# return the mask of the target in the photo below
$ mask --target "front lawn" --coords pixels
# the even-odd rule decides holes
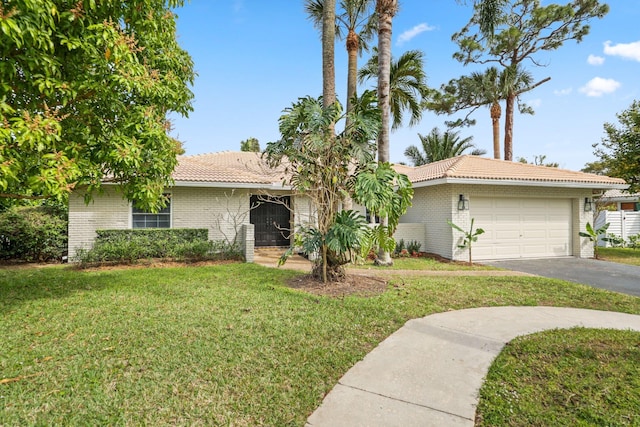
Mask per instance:
[[[640,266],[640,249],[624,248],[606,248],[602,247],[598,249],[598,255],[600,259],[607,261],[625,264]]]
[[[596,426],[609,426],[638,425],[638,412],[640,405],[640,332],[615,330],[605,330],[576,328],[568,330],[554,330],[517,338],[508,344],[494,362],[481,389],[476,422],[477,426],[589,425]]]
[[[571,283],[536,277],[408,277],[396,280],[385,293],[374,297],[323,297],[288,288],[284,282],[300,273],[248,264],[230,264],[217,266],[79,271],[64,268],[0,269],[0,328],[3,332],[0,360],[0,425],[254,425],[301,426],[338,379],[355,363],[407,320],[446,310],[485,306],[512,305],[556,305],[640,313],[640,299]]]

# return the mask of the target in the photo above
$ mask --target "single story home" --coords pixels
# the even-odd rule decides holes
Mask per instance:
[[[627,188],[625,182],[620,179],[560,169],[492,159],[476,156],[461,156],[418,167],[395,165],[396,169],[409,177],[415,190],[413,205],[401,219],[394,238],[420,242],[421,250],[456,260],[466,260],[467,252],[458,248],[463,235],[449,226],[448,220],[466,230],[475,219],[474,226],[486,230],[474,245],[474,260],[576,256],[593,257],[593,246],[578,235],[593,218],[593,198],[607,190]],[[210,240],[238,241],[243,249],[248,262],[253,261],[253,248],[264,246],[289,246],[296,226],[314,221],[315,211],[308,198],[295,193],[283,183],[286,171],[269,169],[257,153],[241,152],[221,152],[181,157],[173,176],[175,183],[167,192],[171,203],[159,213],[142,212],[121,197],[113,187],[106,185],[106,191],[86,205],[81,191],[73,192],[69,202],[69,251],[71,260],[78,249],[91,247],[97,229],[118,229],[167,227],[178,228],[208,228]]]

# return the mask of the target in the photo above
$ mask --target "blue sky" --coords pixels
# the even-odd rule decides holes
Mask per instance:
[[[279,139],[278,118],[298,97],[321,95],[321,48],[319,34],[305,15],[302,0],[192,0],[177,11],[179,42],[193,57],[198,76],[192,89],[195,95],[194,110],[188,118],[175,118],[173,135],[183,142],[187,155],[239,149],[241,141],[251,137],[258,138],[263,149],[267,142]],[[522,97],[536,112],[534,116],[516,114],[514,130],[514,158],[523,157],[531,161],[535,155],[544,155],[564,168],[578,170],[594,160],[592,144],[601,142],[604,122],[616,122],[615,114],[629,107],[634,99],[640,99],[640,33],[637,29],[640,13],[637,0],[609,0],[610,13],[602,19],[591,21],[591,32],[579,45],[571,40],[555,51],[538,53],[536,59],[546,67],[526,66],[537,81],[550,76],[551,80]],[[425,53],[428,84],[436,88],[452,79],[482,68],[464,67],[452,58],[457,46],[451,41],[451,35],[468,23],[472,9],[451,0],[400,0],[400,9],[393,22],[393,55],[398,56],[407,50],[418,49]],[[408,145],[419,145],[418,133],[425,135],[435,126],[443,130],[446,117],[426,113],[419,124],[411,128],[406,126],[391,133],[391,162],[408,162],[403,153]],[[483,108],[475,112],[476,126],[462,129],[461,136],[473,136],[473,142],[492,156],[492,136],[488,109]],[[336,48],[336,85],[339,99],[344,102],[346,95],[347,60],[343,42],[338,40]],[[359,64],[364,63],[369,56],[365,53]]]

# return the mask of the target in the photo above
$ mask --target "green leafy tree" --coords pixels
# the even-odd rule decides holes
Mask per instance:
[[[630,186],[628,192],[640,192],[640,101],[635,100],[630,107],[617,115],[618,125],[610,123],[604,123],[605,134],[601,143],[594,145],[594,153],[600,160],[587,165],[594,172],[624,179]]]
[[[241,151],[246,152],[259,152],[261,151],[260,147],[259,140],[253,137],[251,137],[243,141],[241,141]]]
[[[12,198],[62,198],[75,188],[86,187],[88,195],[99,189],[104,178],[118,184],[124,196],[139,203],[141,207],[157,207],[164,187],[170,183],[170,176],[177,162],[176,156],[182,152],[181,144],[168,135],[168,113],[189,114],[193,95],[187,87],[194,79],[192,58],[177,44],[174,9],[182,4],[182,0],[75,1],[61,0],[17,1],[0,3],[0,124],[0,196]]]
[[[411,160],[414,166],[418,166],[458,156],[463,155],[465,151],[472,149],[471,155],[484,155],[487,151],[480,149],[475,149],[475,145],[471,142],[473,138],[472,136],[461,138],[458,131],[448,130],[443,133],[436,127],[429,134],[425,136],[418,134],[421,141],[422,151],[417,146],[413,145],[407,147],[404,154]]]
[[[453,35],[453,40],[458,44],[459,50],[453,57],[466,64],[473,63],[483,64],[488,63],[499,63],[503,68],[515,70],[524,60],[529,60],[536,66],[542,65],[536,57],[537,52],[558,49],[565,41],[574,40],[579,43],[589,32],[588,21],[593,18],[602,18],[609,10],[608,6],[595,0],[573,0],[565,5],[551,4],[542,7],[539,0],[517,0],[511,1],[491,0],[490,8],[483,2],[475,2],[474,7],[474,14],[468,24],[459,32]],[[504,142],[505,160],[513,160],[513,118],[516,99],[519,94],[516,89],[507,92],[505,111],[505,129]],[[533,88],[547,81],[543,79],[530,85]],[[495,18],[487,25],[487,18],[490,14]]]
[[[373,9],[374,0],[343,0],[339,2],[341,12],[336,14],[336,37],[345,40],[348,57],[347,90],[347,112],[351,111],[352,98],[356,95],[357,83],[358,57],[368,49],[368,43],[373,36],[376,25],[376,16]],[[322,22],[325,4],[325,0],[306,0],[305,7],[307,14],[317,28],[322,28]]]
[[[417,50],[411,50],[402,54],[397,61],[391,60],[390,79],[390,112],[392,119],[391,129],[395,130],[402,125],[405,110],[412,114],[408,125],[412,126],[420,122],[424,109],[422,102],[430,94],[426,82],[427,77],[424,68],[424,53]],[[378,71],[378,57],[377,50],[374,50],[374,54],[358,72],[358,78],[361,83],[371,79],[377,79]]]

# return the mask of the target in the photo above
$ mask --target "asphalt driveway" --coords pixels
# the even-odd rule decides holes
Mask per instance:
[[[640,267],[590,259],[585,259],[569,257],[570,258],[528,259],[506,260],[483,262],[486,264],[501,268],[533,274],[545,277],[555,278],[585,284],[604,289],[640,297]]]

